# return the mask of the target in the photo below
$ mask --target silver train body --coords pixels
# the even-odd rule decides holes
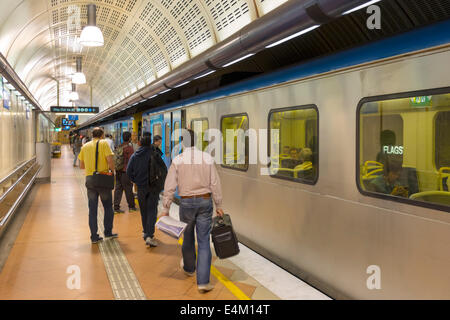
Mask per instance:
[[[273,109],[315,104],[319,111],[319,178],[316,185],[308,185],[261,175],[260,171],[265,165],[250,165],[248,171],[242,172],[218,166],[223,190],[224,208],[231,216],[240,241],[287,270],[334,298],[347,299],[450,299],[450,216],[448,212],[366,196],[359,192],[356,181],[356,118],[358,103],[366,97],[446,87],[450,84],[450,48],[439,48],[370,63],[273,86],[220,98],[184,107],[187,125],[194,119],[208,118],[210,128],[220,129],[221,116],[247,112],[250,129],[267,129],[269,111]],[[381,287],[377,289],[370,288],[371,266],[379,266]]]

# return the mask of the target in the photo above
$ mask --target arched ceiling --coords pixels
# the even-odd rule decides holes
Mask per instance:
[[[0,13],[0,52],[4,55],[45,110],[57,103],[57,82],[60,89],[60,105],[69,105],[68,94],[71,90],[71,74],[75,72],[75,57],[82,56],[84,72],[88,83],[77,87],[80,98],[78,105],[90,105],[91,87],[93,104],[103,110],[126,97],[233,34],[252,21],[272,10],[288,0],[91,0],[87,1],[71,0],[2,0],[2,9]],[[96,48],[80,47],[77,42],[83,28],[87,23],[87,5],[91,3],[97,5],[97,24],[103,32],[105,43],[103,47]]]

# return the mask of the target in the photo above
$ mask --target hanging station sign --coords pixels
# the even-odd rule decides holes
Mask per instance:
[[[50,111],[54,113],[69,113],[88,114],[92,114],[99,113],[99,107],[79,106],[74,107],[56,106],[51,106]]]

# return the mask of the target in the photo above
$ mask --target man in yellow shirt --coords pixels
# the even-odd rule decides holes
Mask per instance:
[[[89,225],[91,233],[91,242],[96,243],[104,239],[97,234],[98,229],[97,222],[98,200],[99,195],[104,208],[104,232],[105,238],[115,238],[119,235],[112,233],[114,213],[113,211],[112,194],[112,190],[110,189],[97,187],[92,184],[93,174],[95,170],[96,154],[96,148],[98,142],[98,155],[97,172],[108,172],[108,170],[114,172],[114,166],[113,153],[110,148],[107,141],[103,139],[104,135],[103,129],[97,127],[93,131],[93,140],[85,144],[82,148],[78,157],[80,161],[80,168],[85,169],[86,181],[86,185],[88,197],[89,215]]]

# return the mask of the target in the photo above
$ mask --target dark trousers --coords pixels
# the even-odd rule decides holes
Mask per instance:
[[[126,199],[128,204],[129,208],[135,208],[134,198],[133,191],[132,192],[133,185],[129,178],[125,172],[118,172],[120,171],[116,172],[116,181],[114,195],[114,208],[115,210],[119,210],[123,192],[125,192]]]
[[[148,237],[154,237],[156,219],[157,217],[157,212],[159,197],[159,193],[153,192],[147,187],[142,187],[138,186],[138,199],[142,221],[143,231],[144,235],[144,239]]]
[[[99,237],[98,233],[98,224],[97,220],[98,208],[98,201],[99,195],[104,208],[104,233],[106,237],[112,234],[114,214],[113,210],[112,201],[112,190],[104,188],[95,187],[91,185],[90,176],[86,177],[86,178],[86,185],[88,198],[89,214],[89,225],[91,233],[91,240],[95,240]]]

